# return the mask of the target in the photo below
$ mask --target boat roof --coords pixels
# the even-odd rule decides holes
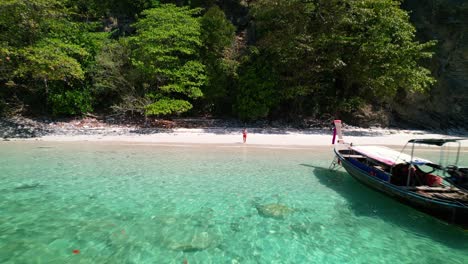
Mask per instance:
[[[452,142],[457,142],[462,140],[466,140],[466,138],[450,138],[438,139],[431,138],[427,139],[412,139],[408,141],[408,143],[412,143],[423,144],[432,145],[441,146],[447,143]]]
[[[392,166],[399,164],[406,163],[410,163],[418,165],[421,165],[429,163],[433,163],[431,161],[413,156],[413,158],[411,161],[411,156],[404,153],[399,152],[389,148],[381,146],[352,146],[351,149],[365,156],[383,163],[387,165]]]

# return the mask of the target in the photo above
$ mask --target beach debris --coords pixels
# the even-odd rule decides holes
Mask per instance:
[[[295,210],[285,205],[276,203],[271,203],[273,204],[260,205],[256,205],[256,208],[259,214],[260,215],[264,217],[279,219],[283,219],[293,212],[295,211]]]

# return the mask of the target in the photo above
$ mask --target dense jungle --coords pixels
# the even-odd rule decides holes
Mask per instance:
[[[351,124],[363,126],[372,125],[440,129],[468,127],[468,2],[461,0],[294,0],[160,0],[1,0],[0,5],[0,111],[3,116],[24,115],[28,116],[73,117],[88,114],[168,118],[179,117],[203,117],[241,120],[249,123],[258,120],[282,120],[286,122],[309,119],[327,120],[340,117]]]

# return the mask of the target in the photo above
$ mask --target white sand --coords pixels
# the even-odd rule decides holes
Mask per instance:
[[[161,143],[178,144],[182,143],[195,144],[242,144],[242,133],[241,129],[208,128],[210,129],[175,129],[162,132],[140,133],[124,133],[124,135],[105,135],[105,133],[93,135],[58,135],[27,139],[26,140],[52,141],[55,142],[76,142],[80,141],[103,142],[122,142],[145,143]],[[248,129],[247,145],[293,146],[330,146],[332,138],[332,130],[319,130],[315,129],[303,130],[259,129]],[[423,131],[405,130],[393,130],[376,128],[372,129],[348,128],[343,131],[345,141],[349,143],[364,145],[378,145],[403,146],[408,140],[416,138],[447,138],[454,137],[449,135],[428,133]],[[468,139],[462,142],[462,147],[468,147]]]

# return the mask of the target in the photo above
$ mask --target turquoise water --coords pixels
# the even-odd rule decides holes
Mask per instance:
[[[343,171],[333,172],[326,170],[332,158],[331,148],[300,149],[276,148],[258,148],[251,146],[179,146],[82,143],[6,142],[0,144],[0,263],[446,263],[466,263],[468,256],[468,232],[444,223],[392,200],[361,185]]]

